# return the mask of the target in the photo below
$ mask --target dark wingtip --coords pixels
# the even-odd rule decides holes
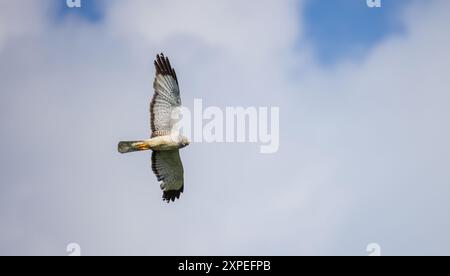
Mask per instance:
[[[165,191],[163,193],[162,199],[163,197],[163,201],[165,201],[168,203],[170,203],[170,201],[174,202],[175,200],[180,198],[181,193],[183,193],[184,187],[184,186],[180,188],[182,189],[177,190],[173,190]]]
[[[169,75],[173,77],[178,84],[178,82],[177,77],[174,69],[172,68],[168,57],[167,56],[166,58],[162,52],[161,53],[156,55],[156,58],[154,62],[155,67],[156,71],[156,74]]]

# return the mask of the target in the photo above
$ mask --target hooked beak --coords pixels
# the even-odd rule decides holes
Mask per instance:
[[[187,139],[184,143],[184,147],[188,146],[190,143],[189,139],[188,141]]]

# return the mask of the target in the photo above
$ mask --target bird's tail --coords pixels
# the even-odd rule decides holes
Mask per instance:
[[[149,150],[150,148],[150,146],[144,141],[120,141],[118,145],[118,151],[121,153],[126,153],[138,151]]]

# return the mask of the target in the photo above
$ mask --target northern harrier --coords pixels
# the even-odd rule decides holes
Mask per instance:
[[[161,53],[154,62],[156,70],[156,74],[153,85],[154,89],[154,94],[150,104],[151,138],[147,140],[135,141],[121,141],[118,145],[118,152],[124,153],[147,150],[153,150],[151,159],[152,169],[160,183],[160,186],[163,191],[163,200],[169,202],[179,198],[184,189],[183,168],[179,153],[179,149],[189,145],[189,140],[185,137],[180,135],[177,128],[181,104],[180,94],[177,77],[175,71],[171,66],[168,58]]]

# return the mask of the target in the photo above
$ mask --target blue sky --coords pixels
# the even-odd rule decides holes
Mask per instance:
[[[102,0],[88,0],[82,1],[82,8],[76,8],[68,9],[66,5],[66,1],[58,1],[59,8],[57,10],[57,19],[61,19],[67,16],[71,16],[75,15],[83,18],[94,23],[102,19]]]
[[[388,36],[402,32],[402,26],[400,21],[401,11],[406,7],[411,4],[412,0],[384,0],[382,3],[382,8],[368,8],[365,0],[308,0],[305,5],[302,18],[306,34],[306,38],[313,46],[316,57],[322,65],[333,64],[345,58],[360,58],[368,50]],[[60,8],[58,10],[57,19],[62,20],[68,16],[75,16],[83,18],[93,23],[99,23],[102,19],[102,0],[82,1],[82,8],[67,9],[64,1],[59,1]]]
[[[384,0],[382,3],[382,8],[368,8],[365,0],[308,0],[304,12],[304,21],[306,29],[306,38],[312,42],[319,59],[322,63],[332,63],[342,58],[358,56],[388,36],[402,31],[401,25],[399,21],[401,14],[401,10],[413,2],[409,0]]]

